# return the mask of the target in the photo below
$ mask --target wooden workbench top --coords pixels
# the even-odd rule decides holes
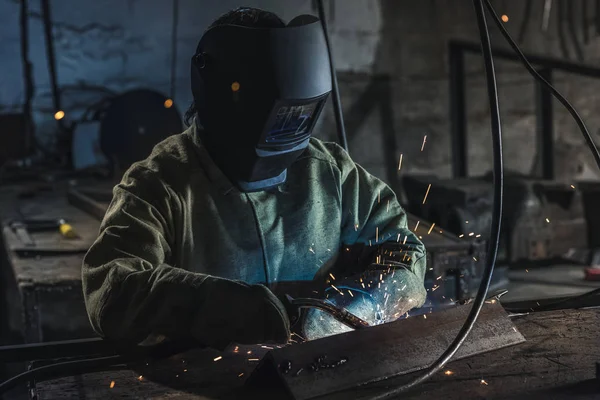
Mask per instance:
[[[81,283],[81,267],[84,251],[91,245],[98,235],[99,223],[96,219],[68,203],[66,194],[67,182],[51,185],[37,184],[3,186],[0,192],[0,216],[4,241],[8,251],[9,262],[12,267],[18,286],[29,285],[35,286],[52,285],[59,283]],[[59,249],[80,251],[79,254],[37,257],[20,257],[15,253],[16,249],[27,248],[8,225],[12,221],[18,221],[24,219],[64,219],[73,226],[80,238],[74,239],[68,239],[62,236],[58,231],[33,233],[29,234],[37,245],[31,249]]]
[[[514,322],[527,341],[522,344],[452,362],[445,370],[453,371],[449,376],[442,373],[412,392],[402,395],[403,399],[540,399],[600,399],[600,384],[595,380],[595,363],[600,361],[600,309],[564,310],[513,317]],[[267,350],[255,347],[251,356],[243,349],[213,362],[220,353],[204,350],[194,350],[153,365],[140,365],[130,370],[96,373],[54,380],[37,384],[38,399],[101,399],[112,398],[193,399],[286,398],[282,392],[251,394],[243,387],[243,382],[257,363],[251,360],[261,357]],[[325,397],[329,399],[366,399],[382,390],[384,385],[394,385],[407,379],[403,377]]]

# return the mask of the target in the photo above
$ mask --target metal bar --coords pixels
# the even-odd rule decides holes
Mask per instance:
[[[427,367],[443,352],[455,337],[471,307],[467,305],[420,317],[413,317],[381,325],[272,350],[263,358],[246,384],[255,387],[272,386],[279,381],[287,389],[294,399],[307,399],[417,371]],[[517,344],[525,341],[498,302],[484,306],[475,326],[454,359],[459,359]]]
[[[387,182],[395,191],[400,190],[400,185],[397,166],[397,147],[396,132],[394,128],[393,95],[392,87],[393,83],[391,77],[387,75],[383,79],[378,80],[378,84],[381,88],[380,92],[379,108],[381,121],[380,119],[383,137],[382,139],[383,153],[387,178]]]
[[[348,152],[348,147],[344,123],[341,101],[340,97],[337,77],[335,65],[328,32],[326,17],[323,4],[323,0],[317,0],[318,12],[327,46],[332,80],[332,96],[334,112],[337,127],[339,144]]]
[[[67,198],[69,203],[74,206],[86,212],[95,217],[100,221],[103,219],[106,212],[106,207],[101,204],[90,197],[82,193],[74,188],[70,188],[67,192]]]
[[[584,59],[583,52],[580,45],[579,40],[577,33],[576,28],[577,23],[575,13],[575,8],[574,10],[575,5],[573,1],[569,0],[567,4],[568,26],[573,46],[577,58],[581,63]]]
[[[531,54],[526,54],[527,59],[531,64],[555,70],[559,70],[583,76],[598,78],[600,78],[600,68],[585,64],[568,61],[562,59]],[[481,50],[478,44],[462,41],[451,41],[450,45],[455,47],[460,50],[471,53],[480,54]],[[495,58],[519,61],[518,55],[517,55],[511,50],[498,49],[493,52]]]
[[[554,180],[554,152],[553,129],[553,103],[551,91],[543,84],[536,80],[535,88],[536,108],[537,141],[538,147],[537,152],[541,162],[541,176],[543,179]],[[538,71],[545,80],[552,84],[552,69],[542,69]]]
[[[564,18],[563,18],[566,13],[566,6],[565,0],[558,0],[557,25],[557,29],[560,47],[564,57],[567,59],[570,58],[569,52],[567,46],[564,29]]]
[[[518,36],[518,42],[521,43],[523,42],[531,16],[531,13],[533,4],[533,0],[526,0],[525,7],[523,15],[523,20],[522,20]]]
[[[468,162],[467,159],[467,117],[466,113],[465,82],[464,52],[465,48],[463,44],[456,42],[450,42],[449,47],[449,65],[450,63],[449,77],[450,93],[449,91],[450,105],[450,116],[452,147],[452,160],[453,178],[459,178],[467,177]],[[478,51],[481,48],[477,47]]]
[[[4,346],[0,347],[0,362],[5,363],[19,362],[36,360],[85,356],[90,355],[112,355],[117,354],[117,350],[114,344],[99,338],[83,339],[42,343],[34,343],[22,345],[18,345]]]

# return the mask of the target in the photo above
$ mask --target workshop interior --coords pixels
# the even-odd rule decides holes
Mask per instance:
[[[588,0],[252,0],[242,4],[232,0],[79,0],[6,0],[0,3],[1,42],[0,115],[0,389],[0,399],[188,398],[193,399],[486,399],[600,399],[600,116],[600,1]],[[425,246],[422,305],[382,318],[391,295],[387,286],[402,269],[385,258],[406,250],[408,234],[393,236],[377,257],[378,268],[351,288],[320,256],[345,261],[345,247],[320,249],[322,236],[312,239],[286,230],[285,243],[310,243],[297,260],[316,259],[328,288],[302,294],[276,293],[292,329],[287,343],[230,343],[218,349],[187,337],[136,343],[100,336],[87,310],[81,271],[86,255],[99,239],[101,223],[120,207],[116,197],[133,170],[181,132],[197,129],[197,118],[229,131],[206,146],[222,146],[214,160],[226,159],[225,177],[248,165],[233,184],[240,192],[275,197],[309,184],[292,182],[293,172],[316,141],[326,142],[392,189],[404,211],[407,231]],[[287,24],[277,28],[210,25],[223,14],[248,7],[274,12]],[[343,325],[344,331],[309,340],[293,329],[316,310]],[[329,297],[338,293],[348,301],[367,294],[379,299],[376,324]],[[323,197],[301,206],[307,216],[317,204],[336,201],[323,179]],[[372,255],[385,230],[378,226],[363,247]],[[368,207],[395,213],[380,193]],[[266,97],[272,86],[253,85],[252,80],[275,82],[277,100]],[[221,250],[220,235],[231,241],[225,230],[214,232],[210,246]],[[255,130],[261,137],[251,144],[251,155],[238,151],[239,142],[248,145]],[[264,103],[268,125],[252,110]],[[229,115],[219,124],[209,122],[215,114]],[[254,101],[243,100],[245,90],[255,94]],[[235,132],[248,129],[236,145]],[[287,268],[305,268],[290,259]],[[286,220],[282,205],[276,218]],[[244,71],[231,80],[230,71]]]

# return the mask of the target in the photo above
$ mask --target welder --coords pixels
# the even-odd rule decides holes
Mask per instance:
[[[407,227],[407,217],[391,188],[356,164],[340,146],[313,138],[312,131],[332,88],[327,49],[319,19],[306,14],[295,18],[286,25],[277,15],[254,8],[239,8],[218,18],[203,35],[191,60],[191,83],[194,100],[189,129],[158,144],[148,158],[131,166],[113,192],[113,197],[100,228],[100,234],[85,257],[82,272],[85,301],[92,326],[104,338],[149,344],[152,340],[192,338],[210,347],[223,348],[231,343],[286,343],[295,329],[310,340],[350,329],[317,309],[304,313],[297,326],[292,326],[281,300],[284,294],[302,292],[342,307],[373,325],[393,320],[424,303],[425,247]]]

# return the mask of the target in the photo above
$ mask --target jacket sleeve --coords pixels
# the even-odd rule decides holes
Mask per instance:
[[[419,307],[424,303],[426,296],[424,285],[424,278],[426,270],[426,251],[423,244],[407,226],[407,215],[399,203],[394,192],[387,184],[370,174],[359,165],[355,164],[344,150],[338,146],[337,158],[341,176],[342,210],[342,245],[348,247],[358,245],[374,249],[371,262],[385,265],[396,270],[395,274],[397,285],[401,283],[405,295],[413,299],[412,306]]]
[[[189,331],[194,311],[191,307],[203,301],[201,287],[207,276],[176,268],[169,264],[175,242],[173,221],[178,205],[177,196],[156,177],[154,172],[135,165],[114,189],[112,201],[101,224],[99,236],[86,255],[82,269],[83,291],[88,314],[93,328],[99,335],[115,340],[125,340],[139,343],[152,334],[176,337]]]

